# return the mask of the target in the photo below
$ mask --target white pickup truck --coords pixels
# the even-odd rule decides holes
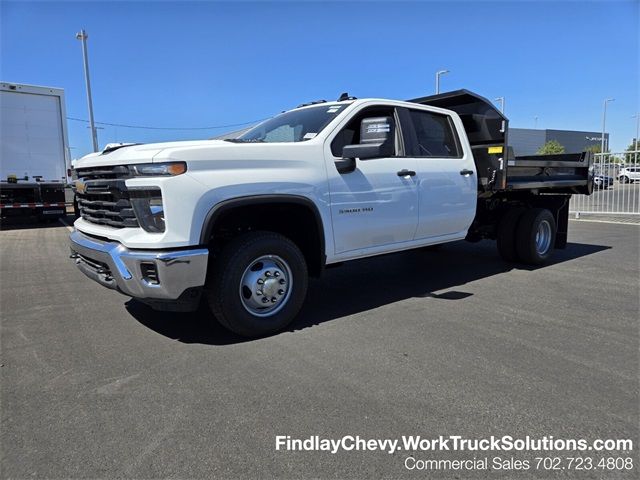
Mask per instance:
[[[76,189],[81,214],[70,237],[71,257],[89,278],[159,309],[194,310],[205,295],[215,318],[229,329],[243,336],[262,336],[282,329],[294,319],[305,299],[309,275],[318,277],[326,266],[360,258],[462,240],[495,239],[504,260],[538,265],[548,259],[554,248],[564,248],[567,240],[568,206],[571,194],[590,194],[593,188],[592,160],[589,153],[509,158],[507,144],[508,120],[486,99],[464,90],[407,101],[358,99],[343,94],[337,102],[318,101],[300,106],[261,123],[235,139],[113,146],[80,159],[75,165]]]

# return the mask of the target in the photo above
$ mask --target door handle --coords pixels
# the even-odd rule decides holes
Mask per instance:
[[[466,169],[464,169],[459,172],[459,174],[465,176],[469,176],[474,174],[474,171]]]
[[[410,176],[415,176],[416,174],[416,172],[411,170],[403,169],[397,172],[397,176],[401,177]]]

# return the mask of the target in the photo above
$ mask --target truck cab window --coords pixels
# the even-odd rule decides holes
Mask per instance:
[[[457,158],[461,157],[457,139],[448,116],[436,114],[430,112],[414,110],[410,110],[411,118],[415,129],[417,140],[417,150],[414,154],[420,157],[450,157]]]
[[[332,155],[339,158],[342,157],[342,150],[346,145],[360,144],[360,136],[362,120],[375,117],[394,117],[394,108],[369,107],[364,109],[355,116],[334,138],[331,144]],[[400,140],[398,128],[395,128],[395,152],[393,156],[397,156],[400,149]]]

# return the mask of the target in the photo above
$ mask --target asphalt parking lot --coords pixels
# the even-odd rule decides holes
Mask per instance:
[[[207,309],[191,314],[158,313],[87,280],[68,259],[67,229],[60,225],[5,227],[0,231],[1,251],[1,462],[3,478],[330,478],[433,477],[425,473],[404,470],[405,454],[374,452],[276,452],[275,435],[390,438],[403,435],[524,436],[550,435],[566,438],[629,438],[639,442],[638,225],[570,222],[570,245],[547,267],[525,270],[501,262],[491,242],[451,244],[436,252],[415,251],[356,262],[328,270],[322,280],[311,282],[307,305],[290,331],[260,340],[246,341],[228,333],[208,318]],[[602,472],[529,472],[507,475],[511,478],[550,477],[604,478]],[[461,473],[458,478],[492,477],[496,472]],[[607,473],[606,478],[635,478],[636,472]],[[424,454],[428,457],[447,458],[445,454]]]

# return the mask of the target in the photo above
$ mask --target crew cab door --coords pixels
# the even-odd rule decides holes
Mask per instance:
[[[447,114],[418,108],[402,110],[403,132],[407,154],[415,159],[419,202],[419,220],[415,240],[432,238],[460,233],[464,235],[475,217],[477,197],[477,174],[472,154],[465,135],[463,143],[458,132],[464,132],[460,119]]]
[[[373,105],[364,107],[355,113],[329,136],[325,146],[325,156],[327,165],[335,249],[336,254],[353,251],[371,249],[393,245],[412,240],[418,223],[418,194],[415,179],[416,159],[405,157],[400,124],[396,109],[392,106]],[[390,134],[391,148],[380,157],[368,158],[343,158],[343,152],[349,152],[349,146],[364,146],[371,144],[386,134]],[[356,155],[353,150],[346,155]]]

